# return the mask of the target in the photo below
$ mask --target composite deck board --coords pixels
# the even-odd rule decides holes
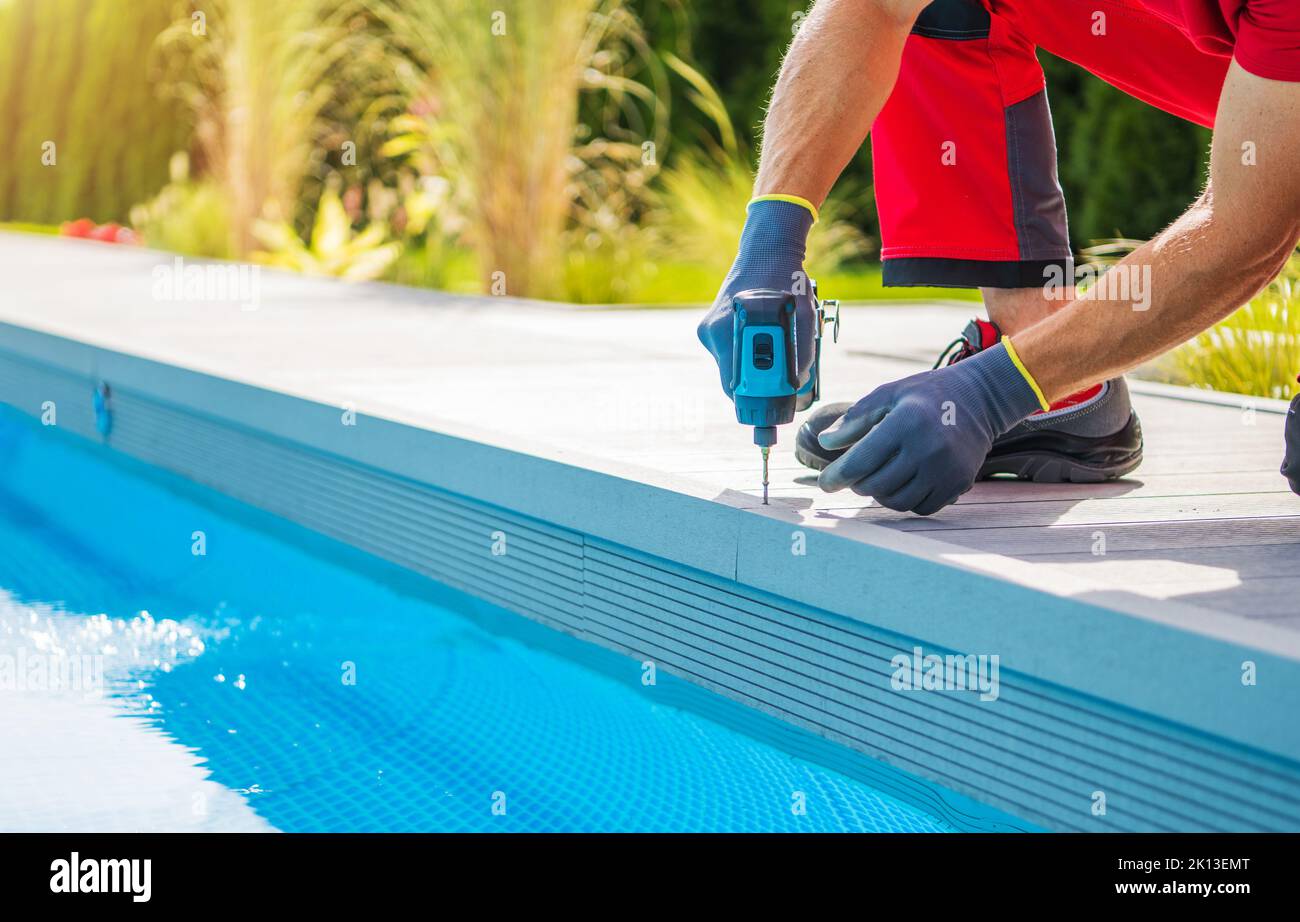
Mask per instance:
[[[721,393],[716,372],[695,339],[696,310],[633,311],[596,309],[577,311],[503,299],[456,298],[379,285],[356,288],[267,272],[262,275],[262,309],[154,302],[150,294],[158,254],[63,241],[6,238],[5,265],[17,295],[0,305],[0,320],[346,407],[434,429],[452,425],[533,445],[557,459],[581,465],[604,461],[671,478],[699,495],[758,512],[759,455]],[[892,512],[847,492],[825,495],[792,456],[793,426],[783,430],[772,460],[774,506],[829,525],[845,537],[868,541],[882,528],[1027,566],[1084,572],[1094,584],[1129,593],[1136,565],[1174,575],[1180,599],[1222,615],[1259,618],[1294,629],[1300,619],[1300,603],[1287,596],[1294,587],[1271,572],[1300,572],[1300,503],[1276,472],[1282,455],[1282,418],[1268,402],[1229,398],[1224,405],[1135,392],[1134,402],[1146,435],[1145,463],[1124,481],[1097,485],[981,483],[954,506],[927,520]],[[825,343],[823,390],[826,402],[856,399],[883,382],[923,368],[961,330],[975,305],[937,303],[846,309],[839,344]],[[1098,530],[1104,532],[1109,558],[1090,553]],[[84,298],[86,280],[94,278],[95,298]],[[65,271],[72,247],[79,272]]]
[[[1230,548],[1262,548],[1272,545],[1294,546],[1288,565],[1294,573],[1300,550],[1300,516],[1283,516],[1270,519],[1239,519],[1233,518],[1132,523],[1109,523],[1104,530],[1107,553],[1133,551],[1159,554],[1162,558],[1173,559],[1180,548],[1204,549],[1210,558],[1217,552]],[[943,535],[946,541],[969,548],[1012,556],[1078,552],[1092,553],[1097,529],[1095,525],[1055,525],[988,528],[969,528]]]
[[[1012,503],[957,504],[932,517],[921,518],[876,506],[838,505],[817,507],[824,515],[870,522],[909,532],[952,532],[974,527],[1048,526],[1082,524],[1098,526],[1123,523],[1189,521],[1209,518],[1242,520],[1286,517],[1291,508],[1287,493],[1246,493],[1164,497],[1116,497],[1108,501],[1097,499],[1069,500],[1041,500]]]
[[[242,312],[236,307],[152,302],[148,295],[156,255],[61,241],[26,242],[13,250],[12,276],[22,279],[49,267],[40,287],[5,301],[0,318],[138,354],[436,428],[447,422],[535,441],[563,456],[604,459],[670,475],[733,505],[758,506],[758,453],[722,397],[714,370],[694,340],[695,311],[569,311],[499,300],[441,298],[432,312],[429,295],[380,285],[357,289],[264,272],[263,300],[272,310]],[[1278,566],[1300,563],[1300,503],[1276,473],[1282,457],[1282,417],[1247,397],[1226,406],[1140,393],[1133,397],[1148,441],[1144,463],[1128,480],[1096,485],[981,484],[954,506],[927,520],[890,512],[850,493],[823,494],[792,454],[793,428],[784,430],[772,460],[772,502],[815,518],[880,526],[983,552],[1054,567],[1052,554],[1086,552],[1098,527],[1113,551],[1149,551],[1153,567],[1163,559],[1180,566],[1189,598],[1199,592],[1207,609],[1247,616],[1257,596],[1286,611],[1284,591],[1240,589],[1217,598],[1213,588],[1231,570],[1244,586],[1270,578],[1220,546],[1273,545]],[[847,308],[839,345],[827,344],[823,384],[827,402],[855,400],[882,382],[920,368],[965,325],[971,304],[916,304],[907,307]],[[1107,586],[1125,589],[1122,566],[1089,556],[1069,564]],[[1204,571],[1204,586],[1189,562],[1170,551],[1204,547],[1195,564]],[[66,273],[67,247],[76,247],[79,273]],[[96,299],[82,297],[87,277],[96,277]]]
[[[1093,501],[1112,498],[1163,497],[1261,493],[1291,495],[1277,489],[1277,470],[1261,471],[1235,471],[1202,474],[1192,479],[1182,474],[1144,475],[1098,484],[1036,484],[1032,486],[1011,480],[982,481],[958,500],[958,504],[969,505],[985,503],[1008,504],[1045,501],[1057,499]],[[779,494],[785,496],[816,495],[812,473],[802,467],[790,468],[775,468],[773,473],[786,474],[786,485],[775,487]],[[732,485],[748,489],[762,486],[758,470],[746,476],[731,472]],[[728,475],[726,471],[699,472],[699,475],[720,481]]]
[[[1139,561],[1152,565],[1152,579],[1159,579],[1160,564],[1176,564],[1183,563],[1228,568],[1243,580],[1274,580],[1290,577],[1300,578],[1292,566],[1300,549],[1300,541],[1282,544],[1257,545],[1204,546],[1161,551],[1155,560],[1150,550],[1117,550],[1109,548],[1104,556],[1104,564],[1114,564],[1118,562]],[[1086,551],[1071,553],[1034,553],[1022,555],[1023,559],[1056,563],[1079,562],[1102,565],[1095,555]]]

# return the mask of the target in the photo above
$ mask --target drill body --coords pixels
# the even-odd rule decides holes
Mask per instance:
[[[733,298],[733,371],[731,385],[737,422],[754,428],[754,442],[762,449],[764,498],[767,502],[767,466],[769,449],[777,442],[777,427],[792,422],[796,412],[812,405],[820,397],[820,365],[822,332],[828,318],[834,322],[834,338],[838,337],[839,314],[837,301],[819,302],[815,282],[810,280],[813,320],[810,328],[802,332],[812,340],[801,344],[797,310],[797,298],[792,292],[773,289],[753,289],[740,292]],[[803,372],[800,368],[800,348],[811,353],[811,362]]]

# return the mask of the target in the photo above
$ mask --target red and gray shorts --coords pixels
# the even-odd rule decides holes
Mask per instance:
[[[1197,50],[1185,34],[1134,0],[937,0],[923,11],[906,43],[897,85],[871,131],[876,193],[882,236],[884,285],[1013,288],[1042,286],[1054,266],[1072,274],[1065,204],[1057,174],[1055,142],[1038,47],[1073,62],[1133,96],[1202,125],[1211,126],[1230,59]]]

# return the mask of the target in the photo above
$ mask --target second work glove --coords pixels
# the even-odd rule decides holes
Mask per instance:
[[[848,488],[890,509],[928,515],[952,503],[972,485],[996,438],[1046,404],[1035,382],[1024,369],[1008,340],[952,365],[885,384],[863,398],[818,437],[824,449],[849,449],[819,474],[819,487],[828,492]]]
[[[804,380],[813,362],[815,341],[815,313],[810,292],[810,284],[803,267],[807,236],[817,217],[811,204],[790,196],[760,196],[749,204],[737,256],[719,291],[712,308],[699,324],[697,331],[700,340],[718,364],[722,387],[728,398],[732,397],[734,297],[741,292],[753,289],[771,289],[793,293],[796,297],[797,369],[800,380]]]

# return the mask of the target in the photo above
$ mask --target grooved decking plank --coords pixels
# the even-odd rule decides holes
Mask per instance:
[[[1292,541],[1270,545],[1240,545],[1193,547],[1161,550],[1157,556],[1149,550],[1116,550],[1107,546],[1104,554],[1094,555],[1090,552],[1023,554],[1020,558],[1051,563],[1066,563],[1075,562],[1103,565],[1107,562],[1124,561],[1139,561],[1159,563],[1182,563],[1230,568],[1242,579],[1275,579],[1297,575],[1292,566],[1300,549],[1300,528],[1291,534]]]
[[[1008,504],[1054,500],[1100,501],[1117,498],[1133,499],[1141,497],[1193,497],[1207,495],[1266,493],[1290,496],[1278,470],[1240,471],[1202,474],[1194,478],[1170,474],[1145,477],[1136,474],[1129,478],[1096,484],[1059,483],[1037,484],[1011,480],[991,480],[978,483],[957,501],[962,505],[985,504]],[[791,497],[807,496],[812,497],[824,496],[815,484],[814,473],[805,469],[790,471],[793,485],[777,487],[779,495]],[[749,489],[762,484],[759,472],[755,470],[748,480],[742,478],[732,485]],[[828,506],[828,499],[819,505]],[[1295,508],[1300,511],[1300,501]]]
[[[1136,551],[1172,557],[1181,548],[1204,549],[1209,556],[1218,549],[1275,545],[1293,546],[1292,567],[1300,557],[1300,515],[1262,519],[1209,519],[1197,521],[1169,521],[1107,524],[1102,528],[1108,552]],[[944,534],[944,541],[973,549],[1017,557],[1077,552],[1091,554],[1098,526],[1089,524],[1074,525],[1032,526],[963,529]]]
[[[1233,519],[1241,521],[1282,517],[1297,511],[1296,498],[1288,492],[1165,497],[1116,497],[1111,499],[1053,500],[998,504],[987,503],[954,505],[931,517],[921,518],[874,506],[823,509],[826,514],[834,516],[853,516],[908,532],[945,532],[973,527],[1049,526],[1079,524],[1098,525],[1139,522],[1181,522],[1202,519]]]

